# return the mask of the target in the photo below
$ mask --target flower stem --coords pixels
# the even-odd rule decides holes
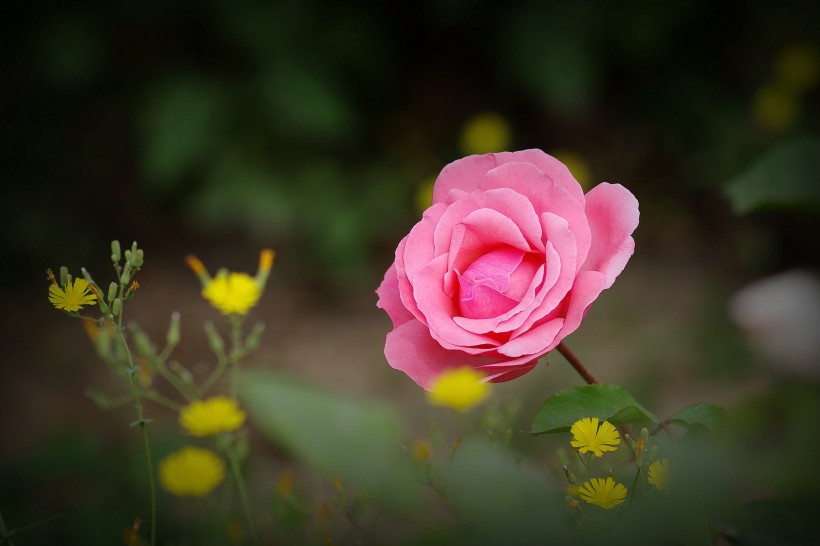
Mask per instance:
[[[246,486],[241,473],[234,446],[230,445],[226,450],[233,477],[236,483],[240,498],[246,518],[250,533],[254,541],[258,541],[258,538]]]
[[[598,383],[596,379],[587,369],[573,352],[566,346],[564,342],[560,342],[556,348],[573,367],[584,380],[590,385]]]
[[[153,546],[156,544],[156,519],[157,515],[156,498],[156,490],[151,453],[146,425],[145,421],[141,419],[140,423],[145,449],[148,468],[151,502],[151,537],[150,544]]]

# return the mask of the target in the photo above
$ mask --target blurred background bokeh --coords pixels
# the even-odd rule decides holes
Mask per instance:
[[[102,413],[82,394],[87,387],[115,390],[116,384],[97,360],[78,322],[66,318],[48,304],[45,270],[65,265],[76,274],[83,265],[104,285],[109,281],[108,242],[137,240],[147,254],[139,293],[127,312],[160,340],[172,310],[183,312],[183,340],[178,359],[209,365],[202,321],[219,319],[200,297],[198,284],[182,259],[194,253],[209,267],[254,272],[259,248],[276,248],[277,258],[269,288],[254,316],[268,323],[264,344],[251,366],[278,369],[323,386],[396,402],[412,418],[428,411],[418,387],[386,364],[381,353],[389,319],[375,307],[375,291],[399,241],[420,216],[434,178],[444,165],[467,154],[537,147],[563,160],[587,189],[602,181],[622,183],[637,196],[642,210],[635,255],[620,279],[595,305],[569,344],[602,381],[624,384],[660,415],[698,401],[733,405],[758,395],[761,415],[778,414],[793,424],[786,440],[800,443],[818,415],[817,282],[820,252],[820,5],[812,1],[572,2],[456,0],[374,3],[323,0],[176,2],[10,2],[0,6],[2,77],[0,252],[3,298],[0,385],[0,509],[11,527],[59,514],[63,516],[19,537],[19,544],[60,543],[110,544],[110,534],[128,526],[145,497],[138,440],[128,428],[131,408]],[[558,356],[496,392],[500,401],[519,400],[518,430],[546,395],[578,383]],[[766,296],[735,298],[749,284],[795,271]],[[803,336],[776,349],[777,327],[797,314]],[[102,524],[94,515],[108,509],[113,522]],[[787,388],[790,405],[769,394]],[[770,316],[786,298],[785,319]],[[157,419],[173,424],[173,416],[157,409]],[[787,348],[807,346],[792,359]],[[801,487],[792,475],[784,487]],[[816,475],[801,486],[819,486]]]

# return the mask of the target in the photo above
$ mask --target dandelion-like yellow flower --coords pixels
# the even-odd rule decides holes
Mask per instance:
[[[440,406],[446,406],[461,412],[465,412],[481,402],[489,396],[490,390],[490,385],[483,381],[484,376],[479,372],[468,366],[445,371],[435,379],[427,396],[430,404]]]
[[[165,457],[159,464],[159,482],[164,489],[177,496],[206,496],[223,481],[225,474],[225,464],[213,451],[197,447],[187,446]]]
[[[275,254],[273,250],[265,249],[260,252],[259,266],[256,278],[244,273],[221,271],[212,279],[207,270],[200,260],[194,256],[187,256],[186,261],[189,266],[199,278],[203,286],[202,293],[203,297],[225,315],[244,315],[257,304],[262,294],[274,260]]]
[[[649,483],[654,486],[659,490],[663,490],[669,485],[670,471],[670,464],[668,459],[664,458],[664,459],[654,461],[649,465],[647,477]]]
[[[605,479],[595,478],[582,484],[579,490],[580,497],[587,502],[601,507],[605,509],[610,509],[624,502],[626,496],[628,492],[627,488],[623,485],[614,481],[612,477],[608,477]]]
[[[57,283],[52,283],[49,288],[49,300],[56,308],[71,312],[79,311],[83,306],[95,304],[97,298],[96,294],[91,289],[88,282],[82,278],[75,278],[73,284],[69,283],[62,289]]]
[[[511,138],[511,129],[506,119],[495,112],[484,112],[475,115],[468,120],[462,130],[460,137],[460,148],[467,154],[483,154],[491,152],[500,152],[508,148]]]
[[[580,453],[584,453],[592,451],[597,457],[601,457],[605,451],[615,451],[620,443],[619,434],[613,425],[606,420],[599,424],[599,418],[583,418],[573,424],[570,431],[574,438],[570,443],[572,447],[578,449]]]
[[[203,289],[202,294],[211,304],[224,314],[237,314],[244,315],[257,304],[262,292],[254,278],[244,273],[231,272],[218,275]]]
[[[205,436],[239,429],[244,423],[247,415],[239,406],[237,400],[221,395],[204,400],[193,401],[182,409],[179,416],[179,424],[190,434],[194,436]]]

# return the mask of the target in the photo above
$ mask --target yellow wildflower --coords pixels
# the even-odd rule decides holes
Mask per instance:
[[[186,256],[186,262],[200,280],[203,286],[202,293],[203,297],[224,314],[229,315],[233,314],[244,315],[257,304],[262,294],[274,260],[275,254],[272,249],[265,249],[260,252],[258,273],[255,278],[245,273],[228,272],[224,270],[219,271],[215,278],[211,277],[202,262],[195,256]]]
[[[238,403],[235,399],[220,395],[204,400],[195,400],[182,409],[179,416],[179,423],[190,434],[196,436],[206,436],[238,429],[243,425],[246,418],[245,412],[240,409]]]
[[[778,132],[788,129],[798,117],[800,106],[793,93],[788,89],[776,84],[767,84],[758,89],[753,99],[752,106],[752,115],[757,124],[766,130]]]
[[[261,295],[260,288],[252,277],[244,273],[220,273],[203,289],[202,294],[211,304],[224,314],[247,314],[250,309],[256,305]]]
[[[490,390],[490,385],[483,381],[484,376],[479,372],[468,366],[448,370],[439,375],[434,381],[427,395],[429,403],[439,406],[446,406],[461,412],[465,412],[481,402],[489,396]]]
[[[626,496],[628,491],[624,485],[615,482],[611,476],[605,479],[595,478],[582,484],[579,490],[579,494],[584,501],[601,507],[605,509],[610,509],[624,502]]]
[[[620,443],[619,434],[613,425],[606,420],[599,424],[599,418],[583,418],[573,424],[570,431],[574,438],[570,443],[572,447],[578,449],[580,453],[593,452],[597,457],[601,457],[605,451],[615,451]]]
[[[213,451],[197,447],[187,446],[169,455],[159,463],[159,482],[164,489],[177,496],[206,496],[223,481],[225,474],[225,464]]]
[[[795,44],[780,51],[776,60],[775,69],[778,80],[789,89],[798,93],[806,92],[816,86],[820,78],[820,59],[816,50],[805,44]]]
[[[475,115],[468,120],[462,130],[460,137],[460,147],[465,154],[483,154],[493,152],[501,152],[508,148],[511,140],[511,129],[506,119],[494,112],[484,112]]]
[[[52,283],[49,288],[49,300],[56,308],[71,312],[79,311],[84,305],[91,305],[95,303],[97,298],[96,294],[90,287],[89,283],[84,278],[75,278],[73,284],[69,281],[62,290],[57,283]]]
[[[670,464],[668,459],[663,459],[652,462],[649,467],[647,476],[648,482],[659,490],[663,490],[669,485],[670,471]]]

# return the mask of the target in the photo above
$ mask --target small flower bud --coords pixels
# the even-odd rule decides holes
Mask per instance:
[[[564,467],[563,465],[563,470],[567,479],[569,483],[573,484],[577,484],[579,482],[578,481],[574,473],[565,465]]]
[[[131,249],[126,249],[124,253],[125,262],[130,263],[132,262],[132,254],[130,250]]]
[[[641,437],[636,443],[635,449],[634,449],[636,461],[636,465],[639,469],[643,466],[643,462],[646,444],[645,440]]]
[[[137,242],[135,241],[133,241],[131,247],[131,253],[132,255],[136,254],[136,253],[138,249]]]
[[[118,287],[117,283],[116,283],[112,281],[109,286],[108,295],[107,299],[110,303],[116,296]]]
[[[641,430],[641,437],[646,443],[649,439],[649,432],[647,428],[645,427],[644,426]]]
[[[126,301],[132,299],[136,291],[139,287],[139,283],[136,280],[132,280],[130,285],[126,293],[125,297]]]
[[[142,249],[138,249],[132,256],[132,262],[135,268],[139,268],[143,265],[144,261],[144,252]]]
[[[624,434],[624,438],[626,441],[630,449],[634,451],[636,446],[636,443],[630,434]]]
[[[177,361],[173,361],[169,362],[169,367],[180,379],[184,384],[193,384],[193,376],[190,371]]]
[[[212,351],[218,355],[224,354],[224,342],[211,321],[205,323],[206,336],[207,336],[209,345]]]
[[[90,284],[95,284],[93,279],[87,270],[83,267],[81,267],[81,273],[84,279]]]
[[[121,257],[121,251],[120,244],[118,240],[113,240],[111,243],[111,256],[112,262],[116,264],[120,261]]]
[[[180,313],[176,311],[172,313],[170,322],[166,337],[166,341],[169,346],[174,346],[178,344],[180,340]]]
[[[113,301],[111,309],[111,313],[115,316],[119,316],[122,311],[122,302],[121,298],[115,298]]]
[[[266,325],[262,322],[257,322],[248,336],[246,340],[245,346],[248,351],[252,351],[256,349],[260,345],[261,339],[263,333]]]
[[[130,261],[126,261],[123,271],[120,278],[120,285],[127,285],[130,279],[131,269],[131,265]]]
[[[151,358],[156,355],[156,350],[148,335],[142,330],[132,325],[132,331],[136,350],[139,355],[143,357]]]
[[[67,267],[63,266],[61,266],[59,271],[60,277],[60,285],[64,287],[65,286],[71,281],[70,276],[68,273],[68,271]]]

